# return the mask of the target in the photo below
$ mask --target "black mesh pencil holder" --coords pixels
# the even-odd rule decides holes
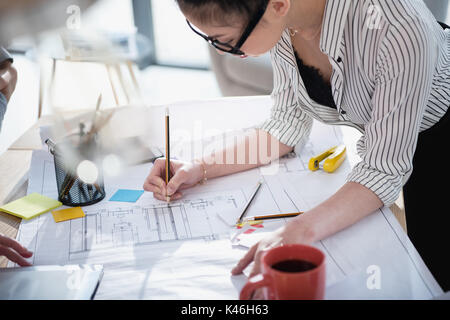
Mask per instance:
[[[58,192],[58,200],[67,206],[77,207],[78,206],[86,206],[94,204],[104,199],[105,195],[104,183],[101,163],[99,157],[101,153],[97,145],[95,137],[86,142],[81,139],[66,139],[50,148],[50,152],[53,154]]]

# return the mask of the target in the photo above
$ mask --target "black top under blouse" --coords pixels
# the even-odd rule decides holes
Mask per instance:
[[[317,103],[332,108],[337,109],[336,105],[333,98],[331,85],[325,80],[318,69],[314,67],[306,65],[302,61],[294,50],[295,55],[299,71],[305,85],[306,90],[311,99],[313,99]]]

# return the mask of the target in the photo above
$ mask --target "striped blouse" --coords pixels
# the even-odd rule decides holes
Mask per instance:
[[[364,134],[356,145],[361,161],[355,165],[347,179],[361,184],[372,190],[388,207],[397,199],[402,187],[412,172],[412,161],[419,133],[429,128],[443,116],[450,105],[450,30],[443,30],[422,0],[328,0],[325,8],[320,45],[321,51],[328,55],[333,71],[331,79],[333,97],[337,106],[337,110],[316,103],[308,95],[298,70],[289,32],[285,30],[279,42],[271,51],[272,64],[274,69],[274,89],[271,96],[273,101],[271,116],[260,128],[274,136],[282,143],[293,147],[308,138],[314,119],[328,124],[352,126]]]

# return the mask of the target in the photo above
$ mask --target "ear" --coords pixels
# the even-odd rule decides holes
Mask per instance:
[[[291,6],[291,0],[272,0],[274,1],[270,1],[268,8],[271,12],[273,14],[278,17],[282,17],[286,16]]]

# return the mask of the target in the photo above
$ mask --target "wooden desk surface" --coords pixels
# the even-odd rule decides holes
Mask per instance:
[[[26,195],[27,186],[28,172],[30,167],[32,151],[40,147],[36,141],[40,142],[39,131],[39,127],[45,125],[52,124],[53,118],[51,117],[42,118],[15,143],[10,148],[10,149],[0,156],[0,205],[1,205]],[[13,238],[15,238],[22,219],[0,212],[0,234]],[[406,223],[402,197],[390,208],[405,231],[406,231]],[[79,119],[87,114],[85,110],[67,115],[70,117]],[[214,115],[214,110],[203,109],[201,114],[209,116]],[[7,261],[4,257],[0,257],[0,267],[6,267]],[[227,107],[229,111],[237,112],[241,109],[238,104],[237,110],[231,110],[233,106]],[[183,123],[191,123],[190,118],[183,117]],[[264,119],[266,115],[258,110],[257,115]],[[200,103],[200,108],[207,108],[208,102],[204,102],[204,106]],[[243,123],[239,128],[248,127],[250,123]],[[226,122],[221,116],[219,120],[222,124]],[[261,97],[251,99],[260,99],[265,102]],[[192,112],[185,112],[191,114],[188,116],[192,117]],[[236,127],[236,121],[232,124]],[[237,129],[235,128],[225,128],[228,129]],[[122,110],[131,110],[126,108]],[[163,114],[163,108],[160,113]],[[231,101],[236,98],[232,98]]]

